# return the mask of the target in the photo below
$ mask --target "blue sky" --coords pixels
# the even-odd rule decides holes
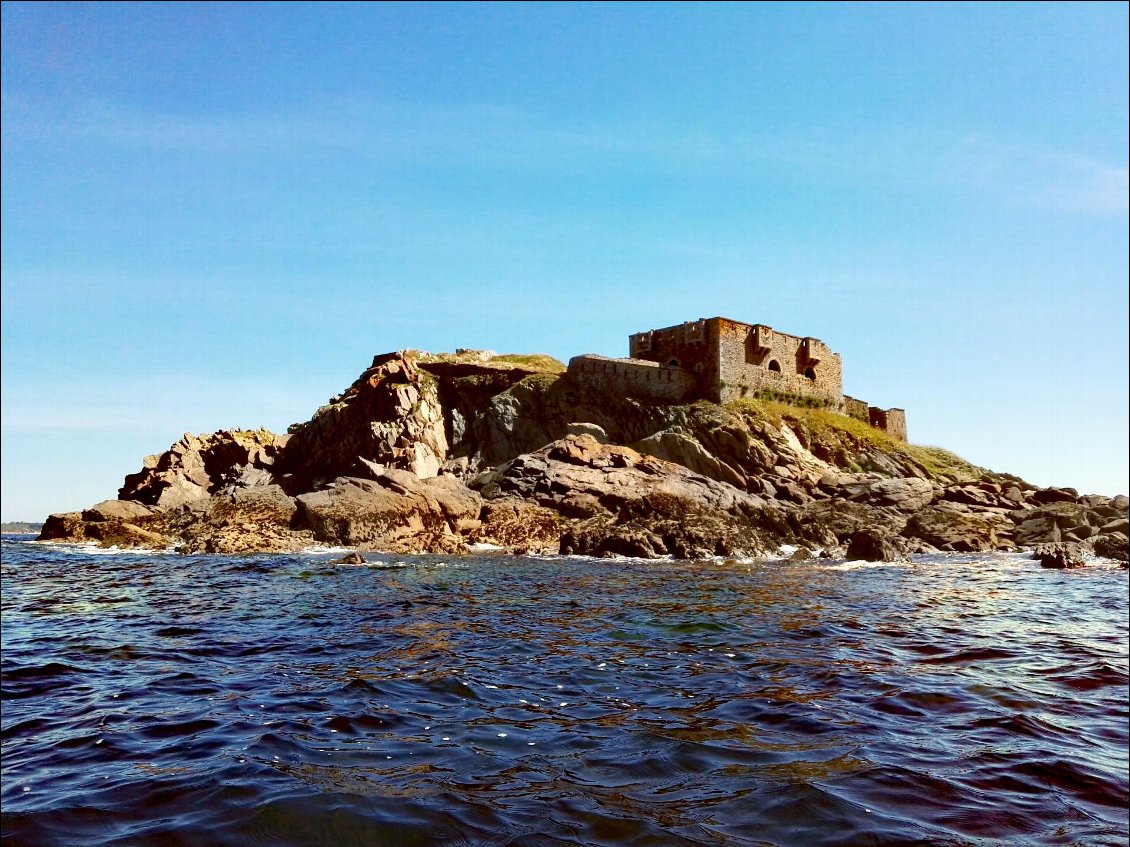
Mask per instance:
[[[879,405],[906,407],[912,441],[946,446],[973,461],[1032,480],[1110,494],[1127,491],[1128,21],[1127,4],[825,5],[64,4],[2,4],[2,518],[33,519],[114,496],[124,476],[184,433],[263,425],[281,432],[352,381],[374,354],[403,347],[626,355],[629,332],[720,314],[822,339],[843,356],[846,392]]]

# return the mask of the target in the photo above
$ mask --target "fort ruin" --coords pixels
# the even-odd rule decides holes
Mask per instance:
[[[764,324],[750,324],[715,316],[629,335],[629,358],[612,358],[590,354],[573,357],[569,363],[569,373],[584,384],[638,398],[677,403],[707,400],[717,403],[767,394],[811,398],[833,410],[855,417],[899,440],[907,441],[905,410],[898,408],[882,409],[843,394],[841,358],[818,338],[789,335]]]

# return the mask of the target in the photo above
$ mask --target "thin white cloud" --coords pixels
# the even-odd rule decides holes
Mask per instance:
[[[530,113],[489,105],[424,105],[338,100],[284,112],[194,116],[133,111],[105,103],[93,103],[64,113],[47,115],[5,95],[3,132],[9,141],[102,143],[116,147],[206,155],[303,157],[323,154],[351,156],[378,166],[482,167],[524,171],[598,172],[610,169],[713,175],[739,180],[777,180],[804,184],[904,190],[954,189],[1032,208],[1101,215],[1124,215],[1128,209],[1127,165],[1078,152],[1052,149],[976,132],[900,127],[851,133],[775,133],[724,135],[701,130],[629,123],[576,127],[554,126]]]

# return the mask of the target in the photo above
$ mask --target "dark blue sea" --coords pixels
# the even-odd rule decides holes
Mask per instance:
[[[1020,555],[918,557],[910,564],[869,565],[840,562],[658,562],[556,558],[381,556],[364,566],[333,566],[333,552],[229,557],[99,551],[4,540],[2,552],[2,824],[4,845],[925,845],[1125,845],[1128,833],[1128,572],[1100,563],[1078,571],[1050,572]]]

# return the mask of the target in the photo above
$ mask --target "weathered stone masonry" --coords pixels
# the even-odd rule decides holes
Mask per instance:
[[[630,335],[628,359],[613,359],[592,355],[573,357],[568,371],[588,384],[634,396],[671,402],[701,399],[722,403],[768,390],[818,399],[834,409],[864,421],[904,442],[906,438],[905,412],[900,409],[879,409],[843,394],[841,359],[818,339],[781,333],[766,325],[743,323],[718,316]]]
[[[679,367],[666,367],[656,362],[636,359],[618,359],[589,354],[584,354],[570,359],[568,372],[588,385],[602,390],[644,399],[652,399],[678,403],[694,398],[697,386],[692,373]]]

